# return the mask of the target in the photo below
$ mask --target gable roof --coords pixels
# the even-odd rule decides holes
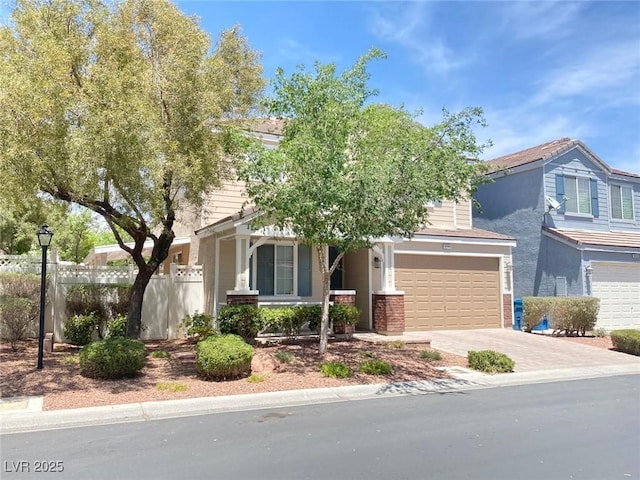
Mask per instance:
[[[512,168],[534,162],[540,160],[546,160],[567,151],[581,142],[577,140],[571,139],[567,137],[563,137],[549,142],[499,157],[485,162],[488,165],[492,167],[489,173],[493,173],[502,168]]]

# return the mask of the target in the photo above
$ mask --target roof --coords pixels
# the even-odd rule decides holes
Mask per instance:
[[[256,133],[263,133],[277,135],[282,135],[284,129],[285,121],[284,119],[272,118],[253,118],[246,121],[243,125],[248,131]]]
[[[106,254],[106,261],[129,259],[131,254],[120,248],[119,244],[112,244],[107,245],[97,246],[91,249],[83,261],[86,264],[91,264],[98,255]],[[172,243],[172,246],[182,245],[190,243],[190,237],[175,237]],[[148,256],[151,252],[154,244],[152,240],[147,240],[144,244],[142,253]],[[129,242],[125,244],[133,249],[135,243]]]
[[[425,236],[452,237],[466,238],[488,240],[496,240],[515,241],[517,238],[506,235],[497,233],[490,231],[477,228],[474,228],[467,229],[442,229],[428,228],[415,233],[416,235]]]
[[[222,218],[213,223],[207,225],[199,229],[195,230],[196,237],[197,236],[210,233],[216,230],[216,227],[227,223],[234,222],[244,219],[257,213],[257,209],[253,206],[247,208],[228,216]]]
[[[545,160],[553,157],[577,145],[580,141],[564,137],[549,142],[496,158],[485,162],[485,163],[491,166],[490,174],[502,168],[512,168],[534,162],[540,160]]]
[[[640,248],[640,232],[630,232],[608,231],[603,232],[556,228],[544,226],[542,229],[564,240],[579,246],[614,247]]]

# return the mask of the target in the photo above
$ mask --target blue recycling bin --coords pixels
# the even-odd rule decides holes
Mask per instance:
[[[514,301],[514,320],[513,329],[520,331],[523,329],[523,298],[516,298]]]

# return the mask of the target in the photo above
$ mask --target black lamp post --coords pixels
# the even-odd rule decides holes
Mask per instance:
[[[46,272],[47,260],[47,249],[50,245],[53,234],[45,223],[37,233],[38,242],[41,247],[42,251],[41,280],[40,305],[39,327],[38,358],[37,369],[43,369],[43,355],[44,333],[45,309]]]

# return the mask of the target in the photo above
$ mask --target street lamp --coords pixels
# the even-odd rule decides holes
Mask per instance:
[[[37,233],[38,242],[42,250],[41,281],[40,302],[39,330],[38,349],[38,358],[37,369],[43,369],[43,354],[45,309],[46,272],[47,258],[47,249],[50,245],[53,234],[45,223]]]

